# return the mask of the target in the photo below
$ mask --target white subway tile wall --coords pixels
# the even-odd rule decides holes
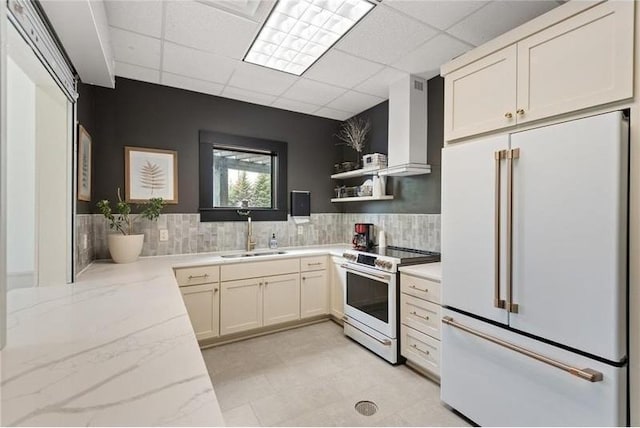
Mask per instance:
[[[298,225],[292,221],[253,222],[253,233],[257,249],[267,248],[271,235],[275,233],[280,247],[305,246],[350,243],[353,233],[353,224],[359,222],[374,223],[376,238],[379,229],[385,230],[387,245],[392,245],[440,252],[440,214],[407,214],[319,213],[311,215],[310,223],[302,224],[302,234],[298,236]],[[200,222],[200,214],[162,214],[156,223],[144,220],[134,223],[134,233],[144,233],[145,239],[142,256],[153,256],[241,250],[245,247],[247,222]],[[76,271],[80,272],[94,260],[110,258],[107,246],[107,234],[111,232],[107,222],[101,214],[77,215]],[[159,241],[161,229],[168,230],[168,241]],[[88,248],[83,248],[83,233],[88,235]]]

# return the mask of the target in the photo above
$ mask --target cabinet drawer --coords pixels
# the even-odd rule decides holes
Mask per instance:
[[[303,272],[307,271],[324,270],[327,268],[327,256],[315,256],[313,257],[306,257],[300,259],[300,271]]]
[[[435,339],[405,325],[401,325],[401,354],[413,363],[430,372],[438,376],[440,375],[440,341]]]
[[[226,281],[267,276],[278,275],[282,274],[295,273],[299,272],[300,265],[298,258],[284,259],[272,260],[260,262],[242,263],[221,266],[221,280]]]
[[[401,296],[401,322],[406,325],[439,340],[440,339],[441,313],[440,305],[402,293]]]
[[[441,284],[438,282],[405,274],[401,274],[401,292],[423,299],[428,300],[434,303],[440,304],[440,296]]]
[[[178,283],[181,287],[208,283],[219,282],[219,273],[220,269],[219,266],[202,266],[200,267],[178,268],[175,269],[175,274]]]

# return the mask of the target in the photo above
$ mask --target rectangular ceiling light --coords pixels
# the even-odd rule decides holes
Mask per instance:
[[[304,72],[373,8],[374,4],[366,0],[279,0],[266,22],[261,29],[245,57],[244,61],[300,76]]]

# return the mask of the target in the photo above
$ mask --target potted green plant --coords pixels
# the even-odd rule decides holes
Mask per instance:
[[[131,205],[121,199],[120,188],[118,188],[117,193],[118,200],[115,206],[115,215],[108,200],[101,200],[97,204],[101,214],[109,221],[109,227],[117,232],[108,235],[108,248],[113,261],[117,263],[129,263],[137,260],[142,250],[144,241],[144,234],[133,234],[133,223],[138,219],[143,218],[153,221],[157,220],[161,211],[165,204],[162,198],[152,198],[147,202],[137,206],[141,211],[138,215],[131,214]]]

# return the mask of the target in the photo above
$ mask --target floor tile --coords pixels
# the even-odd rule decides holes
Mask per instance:
[[[241,427],[245,426],[250,427],[260,426],[260,424],[254,413],[252,408],[250,404],[245,404],[236,408],[223,412],[223,416],[226,426]]]

